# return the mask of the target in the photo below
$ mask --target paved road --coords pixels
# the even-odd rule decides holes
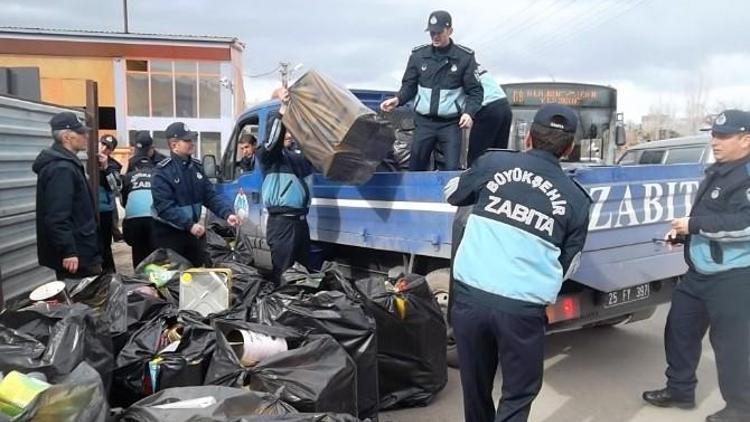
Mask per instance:
[[[700,422],[708,415],[723,407],[717,384],[713,353],[706,339],[701,364],[698,369],[699,386],[697,393],[698,409],[690,411],[654,408],[645,405],[639,397],[643,389],[662,388],[664,381],[664,357],[662,335],[668,307],[664,306],[649,320],[612,328],[591,329],[552,335],[547,338],[544,386],[533,407],[530,422]],[[449,383],[429,407],[381,413],[380,422],[462,422],[462,399],[458,370],[449,369]],[[131,273],[129,248],[123,243],[116,243],[114,247],[116,261],[119,271]],[[499,392],[500,380],[498,376],[495,391]]]
[[[641,390],[662,387],[664,380],[664,357],[662,335],[668,307],[664,306],[649,320],[612,328],[591,329],[548,336],[546,353],[544,385],[532,409],[531,422],[702,422],[705,416],[721,409],[724,403],[718,391],[713,352],[706,340],[701,364],[698,370],[699,385],[697,393],[698,409],[690,411],[654,408],[645,405],[640,398]],[[380,422],[455,422],[463,420],[460,382],[457,370],[449,370],[449,384],[429,407],[417,409],[408,409],[383,413]],[[497,377],[495,390],[499,393],[500,377]]]

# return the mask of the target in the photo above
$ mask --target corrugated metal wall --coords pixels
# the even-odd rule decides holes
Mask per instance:
[[[29,291],[39,285],[54,279],[54,273],[50,270],[39,266],[37,260],[35,222],[35,193],[36,177],[31,168],[33,161],[41,150],[51,145],[52,141],[49,126],[49,121],[52,115],[65,109],[5,96],[0,96],[0,281],[6,302]]]

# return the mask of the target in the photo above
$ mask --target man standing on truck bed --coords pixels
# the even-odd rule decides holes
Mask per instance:
[[[289,100],[288,90],[281,88],[274,94],[281,100],[282,104],[277,116],[273,115],[269,116],[269,129],[265,144],[257,150],[258,158],[263,174],[262,195],[263,203],[268,212],[266,235],[267,242],[270,248],[272,261],[272,280],[276,283],[281,283],[281,274],[297,262],[306,267],[309,266],[310,235],[307,220],[311,198],[309,187],[306,179],[312,174],[312,166],[299,149],[295,147],[291,134],[287,132],[281,120]]]
[[[706,422],[731,422],[750,421],[750,298],[750,113],[738,110],[726,110],[715,119],[711,129],[712,138],[711,143],[716,162],[706,170],[706,175],[697,192],[690,216],[673,220],[666,240],[674,242],[685,240],[684,253],[689,269],[673,293],[671,305],[665,329],[665,345],[667,365],[667,385],[665,389],[643,392],[643,399],[655,406],[688,409],[695,407],[696,369],[700,360],[702,340],[710,326],[710,341],[715,353],[720,392],[727,404],[724,409],[706,418]]]
[[[436,11],[429,14],[428,27],[432,42],[413,49],[402,80],[402,85],[396,97],[383,101],[380,107],[382,111],[389,112],[416,97],[414,104],[416,129],[411,148],[409,171],[427,171],[430,164],[430,158],[437,142],[444,156],[444,170],[458,170],[461,153],[461,129],[469,129],[472,125],[474,116],[481,108],[483,96],[482,86],[475,72],[477,67],[473,50],[454,43],[450,37],[453,33],[452,18],[447,11]]]
[[[454,259],[451,320],[458,349],[466,422],[490,422],[527,421],[533,401],[542,386],[546,305],[555,302],[563,281],[576,271],[587,232],[591,199],[560,167],[559,159],[571,152],[578,121],[575,110],[551,103],[538,109],[526,142],[528,152],[490,151],[481,156],[470,169],[448,183],[445,190],[448,203],[459,206],[474,205]],[[492,391],[498,360],[503,374],[502,396],[496,412],[492,399]]]

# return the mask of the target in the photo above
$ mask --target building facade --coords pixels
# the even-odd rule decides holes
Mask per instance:
[[[182,121],[199,135],[196,147],[196,158],[208,154],[220,156],[231,133],[235,116],[243,110],[245,101],[242,74],[242,54],[245,46],[236,38],[39,29],[33,28],[0,28],[0,68],[39,68],[41,101],[84,109],[86,102],[85,82],[92,79],[98,83],[100,133],[111,133],[119,139],[118,156],[127,155],[129,141],[134,140],[136,131],[147,130],[151,132],[157,148],[167,150],[164,128],[174,121]]]

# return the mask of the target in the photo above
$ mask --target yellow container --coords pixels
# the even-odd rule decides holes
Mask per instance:
[[[26,375],[16,371],[11,371],[0,383],[0,411],[10,416],[14,416],[21,413],[25,407],[29,405],[34,398],[40,393],[50,387],[50,384]]]

